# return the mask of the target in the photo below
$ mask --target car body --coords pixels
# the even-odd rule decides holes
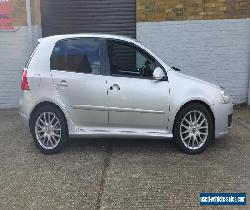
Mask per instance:
[[[204,81],[185,75],[172,69],[155,54],[135,40],[123,36],[99,34],[71,34],[67,35],[58,35],[40,39],[38,44],[27,62],[22,79],[22,93],[19,106],[19,111],[26,125],[32,130],[32,117],[37,110],[43,106],[53,106],[61,112],[66,123],[66,132],[69,137],[97,136],[136,137],[154,137],[173,138],[175,126],[178,114],[183,108],[193,103],[204,108],[211,119],[211,139],[225,135],[230,132],[233,109],[232,104],[222,88]],[[199,148],[185,152],[193,153],[200,152]],[[42,148],[42,150],[51,151],[56,148]],[[199,111],[193,117],[198,117]],[[188,131],[193,128],[191,124]],[[34,132],[33,138],[37,138]],[[133,71],[128,70],[133,67]]]

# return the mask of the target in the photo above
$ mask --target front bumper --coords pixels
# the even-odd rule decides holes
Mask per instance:
[[[232,103],[222,104],[222,103],[220,104],[216,104],[215,108],[214,106],[215,128],[215,138],[218,138],[230,133],[232,126],[232,121],[233,107]]]

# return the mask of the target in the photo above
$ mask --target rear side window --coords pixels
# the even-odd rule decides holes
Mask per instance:
[[[56,43],[55,47],[51,56],[51,69],[57,70],[61,70],[70,72],[74,72],[92,74],[100,74],[100,44],[98,39],[90,38],[81,38],[77,39],[72,39],[62,40]]]
[[[38,47],[40,43],[38,42],[35,47],[31,54],[30,55],[28,60],[25,65],[25,68],[28,68],[31,61],[36,51],[36,50]]]
[[[58,70],[62,70],[66,71],[67,67],[66,66],[66,52],[67,44],[66,40],[62,40],[57,42],[53,50],[53,52],[51,58],[51,69]]]

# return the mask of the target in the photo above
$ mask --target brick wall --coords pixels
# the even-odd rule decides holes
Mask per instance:
[[[228,20],[216,20],[173,21],[151,22],[145,22],[137,23],[137,39],[146,46],[148,47],[166,62],[170,66],[175,66],[181,68],[181,72],[224,87],[236,104],[247,102],[249,82],[250,56],[250,19],[233,19]]]
[[[13,4],[13,13],[14,25],[17,26],[23,26],[27,25],[26,8],[26,1],[24,0],[12,0]],[[35,25],[41,25],[40,5],[40,0],[31,0],[31,6],[32,20],[32,24]]]
[[[219,19],[229,19],[250,18],[250,0],[189,0],[137,0],[137,21],[140,22],[156,21],[175,20],[196,20]]]
[[[35,25],[41,25],[41,21],[40,6],[40,0],[31,0],[31,4],[32,16],[32,24]]]
[[[0,31],[0,95],[0,108],[6,108],[17,107],[18,101],[19,101],[21,73],[29,55],[29,49],[33,47],[29,46],[28,37],[27,21],[26,12],[26,0],[13,0],[13,7],[14,31]],[[31,0],[32,26],[32,32],[33,46],[38,38],[41,37],[40,14],[40,0]]]
[[[17,26],[22,26],[27,25],[26,8],[25,0],[12,0],[13,4],[13,13],[14,25]]]
[[[182,72],[225,87],[226,91],[231,95],[235,104],[248,102],[250,104],[250,8],[250,0],[158,0],[137,0],[137,39],[154,51],[167,63],[171,66],[176,66],[182,69]]]
[[[144,44],[152,49],[170,65],[174,65],[181,68],[182,72],[193,75],[205,80],[225,86],[226,90],[231,94],[235,103],[246,102],[249,93],[249,104],[250,102],[249,80],[250,58],[250,0],[152,0],[137,0],[137,38]],[[29,54],[29,45],[28,41],[25,0],[13,0],[14,11],[13,15],[15,28],[14,32],[6,32],[0,31],[0,108],[12,107],[16,107],[18,103],[19,97],[20,75]],[[31,0],[33,32],[33,44],[41,35],[41,31],[40,0]],[[226,19],[235,19],[233,20],[224,20]]]

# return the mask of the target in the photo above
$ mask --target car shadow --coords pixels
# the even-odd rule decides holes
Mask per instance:
[[[155,139],[145,138],[147,139],[139,138],[105,138],[101,137],[103,138],[70,138],[67,147],[71,150],[76,147],[79,149],[84,149],[87,147],[93,147],[97,148],[101,147],[109,150],[113,150],[134,151],[141,152],[149,151],[168,152],[175,152],[179,151],[174,142],[173,139]]]
[[[168,139],[136,138],[114,138],[116,137],[108,138],[101,137],[99,138],[95,138],[70,138],[67,145],[63,151],[78,151],[99,150],[103,150],[107,152],[115,152],[138,153],[166,153],[175,154],[175,153],[184,155],[184,153],[179,150],[174,141],[174,139]],[[211,143],[204,153],[205,154],[209,154],[210,152],[214,152],[220,150],[224,151],[225,150],[230,150],[231,146],[228,137],[226,137],[217,139]]]

